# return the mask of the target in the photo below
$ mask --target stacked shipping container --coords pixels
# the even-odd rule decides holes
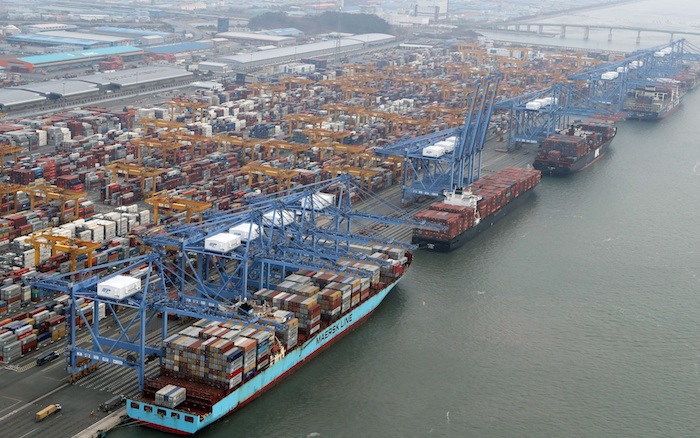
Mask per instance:
[[[491,175],[486,176],[474,182],[471,187],[472,194],[479,198],[475,208],[462,205],[454,205],[443,202],[437,202],[429,205],[428,209],[416,214],[416,219],[443,227],[443,229],[431,226],[416,227],[413,231],[414,241],[425,241],[448,242],[459,237],[464,233],[473,228],[481,221],[496,213],[522,194],[531,190],[538,184],[541,178],[541,171],[512,167],[507,167]]]

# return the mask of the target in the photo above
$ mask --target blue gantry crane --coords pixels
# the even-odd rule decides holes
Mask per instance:
[[[607,63],[569,77],[571,82],[555,84],[549,87],[495,103],[494,109],[509,113],[509,128],[508,149],[517,149],[522,143],[538,143],[544,138],[569,125],[571,118],[596,117],[619,119],[624,117],[624,104],[627,93],[632,89],[656,84],[679,74],[690,60],[697,60],[698,50],[682,38],[656,47],[635,52],[623,59],[615,62]]]
[[[609,116],[614,113],[609,106],[593,100],[586,95],[581,93],[573,84],[563,84],[559,83],[549,87],[497,102],[493,107],[497,110],[507,111],[509,115],[508,138],[508,150],[519,148],[524,143],[538,143],[543,139],[568,126],[572,117],[576,118],[598,116]]]
[[[497,90],[502,76],[495,74],[475,81],[472,91],[467,98],[465,113],[465,123],[459,127],[440,131],[409,139],[404,139],[374,152],[380,155],[393,155],[403,157],[403,192],[402,201],[405,205],[410,202],[418,195],[437,196],[457,186],[462,187],[470,184],[480,176],[481,154],[488,129]]]
[[[213,214],[201,222],[168,228],[141,238],[148,251],[143,255],[66,274],[48,274],[37,276],[32,284],[48,294],[60,292],[70,295],[68,352],[70,374],[75,375],[97,364],[104,363],[131,368],[136,371],[140,390],[144,387],[148,362],[162,356],[163,341],[169,334],[169,315],[227,321],[234,317],[247,319],[251,325],[258,322],[253,314],[242,314],[241,302],[246,302],[254,291],[275,286],[291,272],[302,268],[369,275],[351,265],[370,256],[368,249],[385,244],[406,248],[412,246],[380,237],[372,224],[425,225],[407,221],[405,214],[392,204],[378,198],[353,181],[348,174],[334,179],[286,191],[281,194],[255,198],[252,203],[235,211]],[[98,293],[99,286],[121,276],[140,279],[138,290],[122,299]],[[227,251],[213,250],[208,243],[222,233],[239,234],[242,244]],[[352,200],[359,198],[379,214],[373,215],[357,210]],[[108,316],[104,319],[98,317],[101,305]],[[374,264],[389,263],[373,259]],[[93,317],[89,317],[89,308],[93,309]]]
[[[632,53],[623,59],[618,61],[602,64],[592,69],[572,75],[568,79],[580,82],[579,88],[591,101],[609,106],[612,112],[622,111],[627,93],[635,88],[653,85],[677,77],[687,65],[688,61],[698,59],[698,49],[684,39],[678,39],[665,44]]]

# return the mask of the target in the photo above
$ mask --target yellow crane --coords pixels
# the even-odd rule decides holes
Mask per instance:
[[[304,155],[312,146],[308,144],[289,143],[285,141],[272,139],[274,140],[268,140],[264,142],[265,146],[276,149],[281,150],[291,151],[292,163],[295,167],[298,160],[301,154],[302,160]]]
[[[22,147],[6,144],[0,144],[0,174],[4,173],[5,165],[5,156],[9,155],[13,155],[15,165],[18,160],[18,156],[19,152],[23,151]]]
[[[327,139],[333,142],[339,142],[350,135],[350,132],[346,131],[335,131],[323,129],[305,129],[302,131],[308,138],[310,143],[318,143],[323,141]]]
[[[327,159],[327,155],[329,152],[333,155],[345,154],[347,162],[356,162],[358,155],[366,151],[366,147],[358,145],[345,145],[338,143],[325,143],[323,142],[312,145],[320,149],[320,154],[321,160]]]
[[[157,226],[159,223],[159,210],[180,211],[184,211],[186,214],[186,222],[190,224],[193,214],[200,214],[211,208],[213,204],[209,202],[196,201],[170,195],[167,191],[162,191],[157,193],[144,201],[153,206],[153,212],[154,222]]]
[[[292,135],[294,129],[301,128],[300,125],[308,124],[312,126],[312,128],[319,128],[320,130],[322,123],[327,120],[325,117],[306,115],[307,114],[288,114],[283,118],[289,122],[289,135]]]
[[[172,165],[178,163],[178,159],[177,154],[182,150],[183,146],[182,144],[172,140],[162,140],[158,138],[137,138],[131,140],[131,143],[137,147],[137,160],[140,164],[142,161],[142,149],[145,147],[148,151],[148,155],[153,156],[153,149],[157,149],[161,151],[164,164],[168,164]]]
[[[199,120],[204,120],[204,110],[210,107],[209,103],[192,100],[188,99],[179,98],[175,98],[170,101],[166,102],[170,107],[172,120],[176,117],[175,108],[178,108],[180,113],[186,115],[183,109],[189,109],[192,117],[192,121],[197,121],[199,115]]]
[[[27,192],[27,187],[18,184],[6,183],[0,183],[0,204],[10,202],[7,198],[8,195],[12,195],[14,206],[10,208],[6,211],[0,211],[0,214],[13,213],[17,212],[19,208],[18,199],[18,192]]]
[[[105,168],[112,173],[112,183],[116,183],[119,175],[123,175],[127,180],[131,177],[139,177],[141,180],[140,185],[143,196],[156,192],[156,178],[161,175],[167,172],[166,170],[146,167],[138,164],[124,162],[119,160],[105,166]],[[152,185],[150,190],[146,190],[145,183],[148,178],[152,178]]]
[[[32,234],[26,241],[33,245],[35,250],[35,265],[40,264],[40,251],[42,246],[47,246],[51,248],[51,256],[55,256],[57,252],[69,254],[70,258],[70,269],[72,272],[76,270],[76,260],[78,255],[87,255],[86,267],[92,267],[92,258],[93,252],[101,248],[103,243],[71,238],[61,235],[55,235],[50,231],[42,231]]]
[[[278,191],[280,192],[286,189],[287,190],[291,188],[291,181],[300,173],[297,171],[284,169],[274,168],[267,165],[264,165],[259,162],[252,162],[242,167],[241,171],[248,174],[249,178],[249,186],[252,186],[258,176],[268,176],[276,179],[278,186]]]
[[[60,214],[59,218],[61,223],[69,222],[78,218],[78,206],[80,199],[86,198],[87,193],[82,191],[77,191],[61,188],[44,183],[34,182],[26,187],[26,191],[30,196],[30,208],[35,209],[37,200],[43,203],[48,203],[52,201],[58,201],[60,206]],[[73,213],[68,215],[69,203],[73,203]]]
[[[175,130],[186,127],[186,124],[181,122],[169,121],[161,119],[147,118],[141,118],[137,123],[141,125],[144,130],[144,134],[152,134],[155,130],[163,128],[170,130]]]
[[[341,174],[348,174],[359,179],[361,185],[365,185],[367,189],[371,191],[372,187],[372,179],[374,176],[381,175],[381,172],[377,170],[359,168],[347,165],[341,166],[332,166],[326,169],[331,175],[331,177],[335,177]]]

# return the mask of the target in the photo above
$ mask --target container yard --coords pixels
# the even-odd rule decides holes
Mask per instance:
[[[27,405],[55,390],[55,411],[42,411],[42,421],[72,435],[125,406],[130,420],[168,432],[193,433],[247,403],[367,318],[411,267],[413,245],[442,252],[460,247],[525,201],[540,181],[540,171],[529,168],[535,155],[581,167],[602,155],[617,131],[614,125],[588,121],[534,140],[521,141],[513,122],[521,114],[549,114],[563,102],[547,90],[541,99],[533,95],[575,73],[604,65],[602,58],[579,53],[507,48],[496,52],[471,41],[440,48],[406,49],[392,47],[359,55],[335,67],[325,59],[305,59],[316,68],[301,77],[296,67],[253,84],[226,80],[206,89],[187,81],[164,99],[155,83],[145,105],[135,105],[136,96],[122,90],[121,100],[70,104],[45,114],[23,106],[0,122],[0,281],[0,358],[5,366],[0,377],[13,392],[21,393],[34,376],[51,376],[51,387],[32,390],[20,399]],[[438,163],[461,163],[471,170],[458,186],[445,182]],[[343,229],[337,227],[352,203],[382,219],[369,225],[363,215]],[[37,410],[23,409],[9,433],[18,437],[30,430]],[[140,320],[136,342],[124,342],[124,320]],[[406,187],[420,176],[433,185],[429,191],[406,194]],[[410,144],[426,166],[413,167],[415,156],[385,151]],[[395,211],[373,197],[377,193],[395,203],[409,199]],[[94,335],[110,348],[92,350]],[[157,302],[157,312],[147,313],[146,302]],[[497,87],[477,87],[491,82],[498,71]],[[91,405],[89,418],[78,400]],[[689,85],[698,77],[685,71]],[[82,421],[71,422],[78,411]]]

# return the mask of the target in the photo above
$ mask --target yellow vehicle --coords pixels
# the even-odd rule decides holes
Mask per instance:
[[[57,404],[52,404],[36,413],[35,422],[39,422],[43,420],[47,417],[61,410],[61,405]]]

